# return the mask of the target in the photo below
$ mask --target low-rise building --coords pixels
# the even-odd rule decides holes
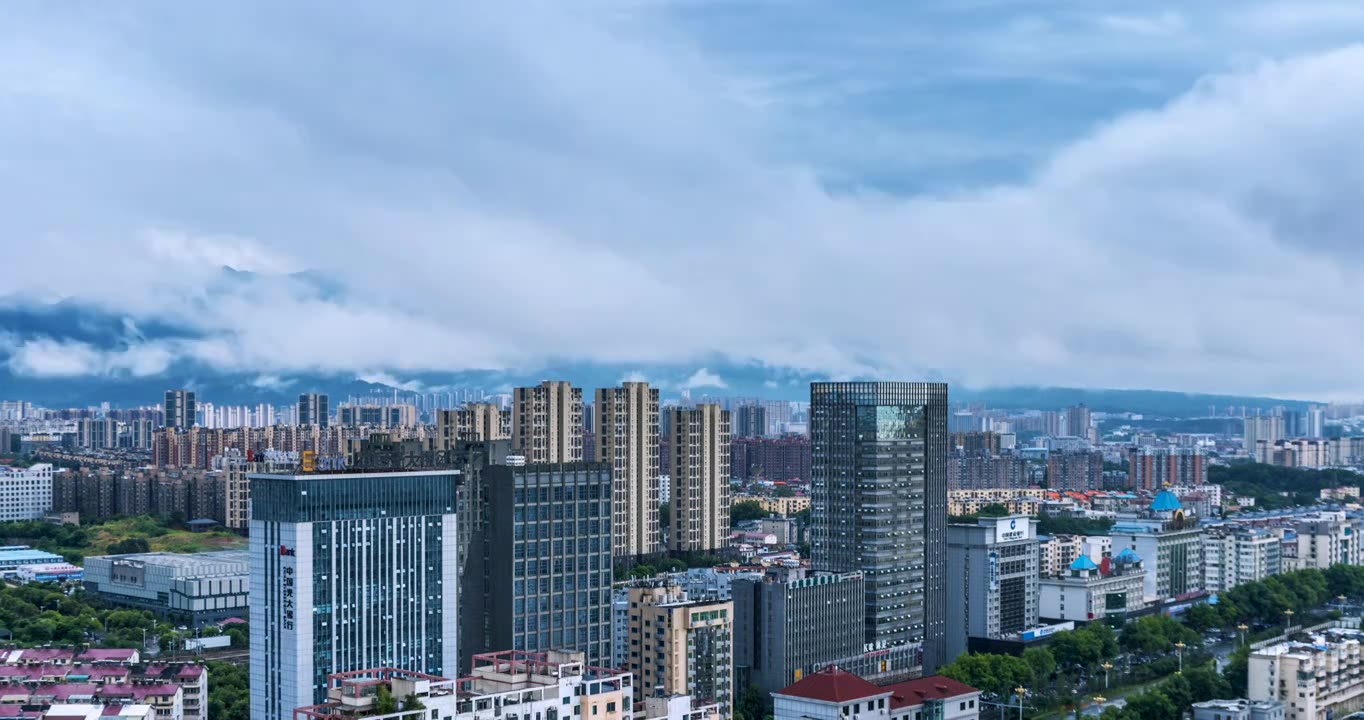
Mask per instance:
[[[83,568],[64,562],[47,564],[33,564],[20,566],[15,573],[15,579],[22,583],[39,582],[81,582],[83,575]]]
[[[101,649],[42,648],[38,649],[0,650],[0,706],[27,706],[47,713],[36,717],[84,718],[82,705],[105,709],[105,716],[142,718],[140,707],[149,708],[148,720],[207,720],[208,669],[202,665],[186,663],[143,665],[139,651],[131,649]],[[129,716],[117,714],[124,708],[134,708]]]
[[[247,551],[220,551],[204,553],[182,554],[160,552],[89,557],[85,559],[84,582],[87,590],[112,603],[149,610],[162,616],[200,625],[249,614],[249,560]]]
[[[1313,634],[1308,642],[1293,640],[1258,646],[1252,649],[1248,663],[1248,698],[1252,701],[1277,701],[1286,705],[1286,720],[1328,720],[1333,717],[1342,717],[1364,708],[1364,663],[1361,659],[1361,640],[1364,636],[1358,629],[1334,628]]]
[[[1046,490],[1039,488],[988,488],[986,489],[956,489],[948,491],[948,515],[953,516],[975,515],[985,508],[992,505],[1003,505],[1011,514],[1038,515],[1042,504],[1046,497]]]
[[[856,675],[834,667],[807,676],[801,680],[773,694],[775,720],[977,720],[980,712],[980,692],[960,682],[941,676],[933,676],[880,687]]]
[[[1285,720],[1285,705],[1278,701],[1252,701],[1245,699],[1222,700],[1218,699],[1192,704],[1193,720]]]
[[[806,495],[778,496],[770,495],[736,494],[733,498],[733,503],[748,502],[757,502],[763,510],[769,513],[785,516],[795,515],[809,508],[811,503],[810,497]]]
[[[370,720],[429,717],[441,720],[576,720],[630,720],[636,717],[652,720],[718,720],[718,708],[713,705],[694,705],[687,696],[658,696],[638,699],[631,673],[588,666],[583,653],[574,651],[525,652],[511,651],[473,655],[471,675],[457,680],[392,668],[376,668],[328,675],[326,703],[295,709],[295,720],[317,720],[366,718]],[[393,698],[393,707],[387,708],[380,704],[381,694]]]
[[[52,565],[66,562],[62,556],[44,551],[34,549],[26,545],[0,546],[0,578],[13,578],[17,577],[19,569],[26,566],[43,565]]]
[[[1115,552],[1124,548],[1131,549],[1143,561],[1146,573],[1144,592],[1146,599],[1152,601],[1178,597],[1202,590],[1204,581],[1202,530],[1195,515],[1187,514],[1176,496],[1168,490],[1163,490],[1156,496],[1149,509],[1139,517],[1120,517],[1110,530]]]
[[[1086,555],[1081,555],[1073,562],[1066,575],[1054,578],[1043,578],[1040,582],[1040,615],[1044,620],[1087,622],[1093,620],[1101,620],[1111,615],[1125,613],[1143,607],[1144,584],[1146,575],[1143,562],[1129,547],[1109,560],[1107,573]]]

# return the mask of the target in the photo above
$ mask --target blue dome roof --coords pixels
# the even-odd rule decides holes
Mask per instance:
[[[1141,560],[1130,547],[1124,549],[1117,555],[1116,560],[1124,562],[1136,562]]]
[[[1155,511],[1174,511],[1181,510],[1182,506],[1174,493],[1168,490],[1163,490],[1156,496],[1150,508]]]
[[[1097,570],[1098,566],[1085,554],[1081,554],[1070,566],[1070,570]]]

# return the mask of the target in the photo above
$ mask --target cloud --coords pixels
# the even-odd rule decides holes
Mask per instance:
[[[1113,90],[1083,56],[1106,39],[1043,58],[1044,39],[1095,18],[1012,17],[976,32],[966,26],[912,31],[927,58],[934,34],[957,38],[953,56],[977,57],[970,80],[899,62],[894,43],[868,14],[825,14],[830,47],[796,40],[743,66],[684,18],[627,3],[413,4],[398,10],[299,3],[280,8],[245,2],[205,7],[159,6],[133,19],[112,9],[38,5],[9,10],[0,38],[0,154],[11,171],[0,176],[7,267],[0,293],[37,305],[66,297],[133,321],[109,347],[36,330],[9,342],[6,363],[17,375],[156,374],[179,362],[273,378],[313,370],[394,381],[423,371],[536,369],[560,360],[632,367],[708,365],[687,382],[717,380],[728,362],[835,377],[938,376],[970,384],[1025,383],[1336,396],[1364,391],[1351,364],[1364,350],[1364,304],[1351,284],[1361,266],[1364,92],[1364,48],[1311,48],[1283,38],[1284,59],[1228,63],[1240,51],[1171,45],[1181,69],[1113,73],[1129,90],[1097,116],[1066,110]],[[975,124],[1024,103],[1058,123],[1041,139]],[[1131,32],[1097,66],[1125,68],[1172,40]],[[813,58],[806,79],[753,84],[781,56]],[[1180,37],[1212,38],[1230,22],[1188,12]],[[985,157],[943,151],[925,168],[923,146],[971,148],[971,137],[999,138]],[[801,83],[814,112],[787,118],[785,95]],[[956,82],[981,94],[916,104]],[[137,337],[152,319],[185,330],[175,337]],[[899,74],[928,88],[924,97],[884,80]],[[906,112],[936,126],[894,132]],[[1113,17],[1143,17],[1135,4],[1111,10]],[[878,148],[846,161],[842,148]],[[850,78],[829,96],[828,76]]]
[[[252,387],[280,392],[295,384],[294,380],[285,378],[275,375],[266,374],[259,376],[252,381]]]
[[[700,368],[682,383],[681,387],[690,390],[702,388],[712,388],[725,389],[729,387],[721,376],[704,368]]]

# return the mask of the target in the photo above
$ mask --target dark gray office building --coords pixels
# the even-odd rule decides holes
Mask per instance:
[[[573,649],[585,652],[589,664],[603,666],[611,662],[612,508],[612,482],[610,465],[578,462],[516,466],[496,465],[483,468],[480,528],[475,530],[462,583],[461,667],[466,669],[473,654],[505,650],[547,651],[553,649]]]
[[[736,578],[731,585],[734,608],[734,659],[737,688],[755,684],[764,694],[780,690],[829,662],[856,655],[863,651],[864,603],[864,585],[861,573],[810,575],[800,568],[770,568],[762,578]]]
[[[898,382],[832,382],[811,384],[810,428],[812,443],[812,559],[814,570],[840,573],[861,571],[865,577],[865,643],[886,647],[921,644],[926,674],[947,662],[946,639],[947,429],[948,393],[947,384]]]
[[[734,427],[733,438],[760,438],[765,436],[767,431],[766,408],[760,405],[741,405],[734,412]]]
[[[329,395],[317,393],[303,393],[299,395],[297,406],[297,425],[304,426],[316,425],[325,428],[329,426]]]
[[[190,390],[166,390],[164,396],[164,426],[180,429],[193,427],[196,423],[197,405],[195,392]]]

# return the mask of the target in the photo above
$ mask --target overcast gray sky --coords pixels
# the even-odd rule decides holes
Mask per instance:
[[[1166,3],[1062,0],[947,0],[843,2],[605,0],[584,2],[232,3],[6,3],[0,6],[0,295],[10,307],[69,300],[128,317],[126,336],[111,345],[0,327],[0,352],[17,375],[157,374],[177,360],[277,376],[301,370],[402,372],[471,368],[533,368],[549,359],[627,365],[754,363],[847,376],[940,374],[967,385],[1040,384],[1342,397],[1364,397],[1364,296],[1359,287],[1364,209],[1364,67],[1364,4],[1311,0]],[[182,328],[165,336],[139,331],[153,319]]]

